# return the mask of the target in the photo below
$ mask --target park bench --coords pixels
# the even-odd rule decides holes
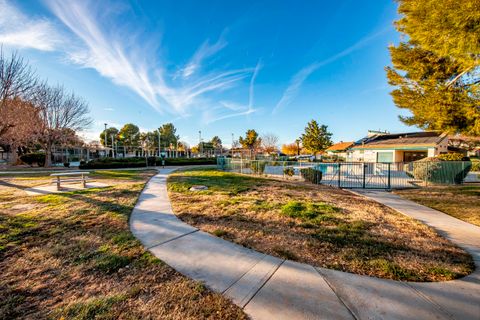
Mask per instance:
[[[87,177],[88,179],[89,172],[68,172],[64,173],[56,173],[49,175],[56,178],[51,182],[56,183],[57,189],[59,191],[61,187],[61,183],[81,182],[84,188],[86,187]]]

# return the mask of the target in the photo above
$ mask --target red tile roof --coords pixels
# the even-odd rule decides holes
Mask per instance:
[[[326,151],[338,152],[343,151],[344,151],[350,147],[355,143],[353,142],[339,142],[326,149]]]

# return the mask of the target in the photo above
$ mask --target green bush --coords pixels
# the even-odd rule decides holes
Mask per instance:
[[[290,177],[294,175],[294,173],[295,173],[293,168],[291,167],[285,167],[283,171],[283,172],[285,175]]]
[[[39,152],[35,152],[37,153],[28,153],[20,156],[20,160],[25,163],[31,166],[36,163],[39,167],[43,167],[45,164],[45,153]]]
[[[267,162],[261,161],[252,161],[250,164],[250,168],[254,174],[258,174],[259,175],[263,174],[265,169],[266,163]]]
[[[322,178],[322,172],[319,170],[312,168],[303,168],[305,169],[301,169],[300,172],[301,175],[305,180],[314,184],[318,184],[321,182]]]
[[[148,161],[148,166],[162,166],[162,158],[158,157],[147,157],[147,160],[143,157],[133,157],[131,158],[103,158],[92,160],[87,163],[81,163],[79,167],[81,169],[100,169],[123,168],[129,168],[146,167]],[[212,158],[165,158],[165,165],[170,166],[199,165],[213,165],[216,163],[216,159]]]

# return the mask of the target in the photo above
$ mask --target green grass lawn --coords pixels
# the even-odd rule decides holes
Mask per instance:
[[[198,170],[192,169],[173,173],[169,178],[167,186],[175,213],[184,221],[224,239],[279,257],[328,268],[391,279],[418,281],[439,281],[453,279],[469,274],[473,269],[472,259],[467,253],[439,235],[429,227],[374,202],[344,190],[301,182],[267,179],[208,169]],[[188,191],[192,185],[204,185],[210,188],[204,191]]]
[[[27,197],[23,189],[32,185],[44,184],[50,176],[24,175],[0,179],[0,319],[28,318],[105,319],[154,319],[246,318],[245,314],[228,300],[206,289],[202,284],[187,279],[147,252],[129,231],[128,219],[138,196],[148,178],[153,175],[154,171],[101,171],[92,174],[94,179],[106,183],[111,187],[31,197]]]
[[[448,186],[435,186],[412,190],[402,190],[396,191],[396,193],[408,199],[437,210],[441,211],[461,220],[480,226],[480,185],[475,185]]]

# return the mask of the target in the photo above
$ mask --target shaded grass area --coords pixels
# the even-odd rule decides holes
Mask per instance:
[[[426,188],[411,190],[399,190],[395,192],[403,197],[421,204],[443,212],[461,220],[480,226],[480,185],[461,185],[457,186],[433,186]]]
[[[298,182],[253,177],[209,169],[180,171],[171,175],[168,180],[169,195],[175,212],[184,221],[224,239],[279,257],[328,268],[391,279],[415,281],[438,281],[454,279],[472,273],[474,266],[471,258],[467,253],[439,235],[430,228],[418,222],[377,203],[343,190]],[[199,184],[208,186],[210,190],[190,192],[189,187]]]
[[[146,251],[129,231],[128,220],[136,200],[146,181],[155,172],[151,171],[114,171],[95,174],[95,178],[112,187],[30,197],[26,196],[23,190],[24,184],[46,182],[41,179],[14,179],[0,186],[0,319],[28,318],[105,319],[127,318],[132,319],[154,319],[247,318],[242,311],[225,298],[206,289],[203,285],[184,277]]]

